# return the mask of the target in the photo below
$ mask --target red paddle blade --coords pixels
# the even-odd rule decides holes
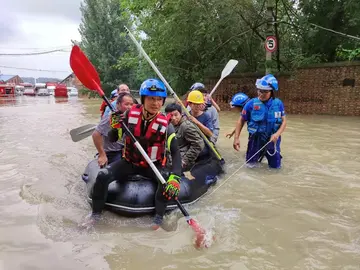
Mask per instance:
[[[98,92],[100,96],[104,96],[104,93],[101,87],[100,79],[98,73],[95,68],[86,56],[82,51],[78,45],[74,45],[71,52],[70,57],[70,65],[74,73],[84,86],[91,90],[94,90]]]
[[[209,241],[209,233],[206,232],[205,229],[201,228],[199,224],[193,219],[190,219],[188,223],[195,233],[195,246],[196,248],[200,248],[204,247],[206,248],[210,247],[211,243]],[[213,236],[212,238],[211,236],[211,240],[214,240]]]

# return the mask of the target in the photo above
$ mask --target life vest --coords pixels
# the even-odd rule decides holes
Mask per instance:
[[[169,123],[168,118],[164,114],[160,113],[151,121],[147,127],[146,131],[144,136],[141,135],[141,127],[143,119],[142,118],[142,113],[143,105],[133,105],[128,114],[128,125],[129,129],[133,134],[147,153],[150,158],[153,162],[159,161],[160,163],[165,157],[166,153],[165,149],[168,123]],[[146,161],[136,147],[129,136],[126,136],[125,139],[124,158],[135,165],[143,167],[147,167],[148,165]]]
[[[104,115],[107,105],[108,106],[106,102],[104,101],[103,101],[100,107],[101,117]],[[114,98],[110,100],[110,104],[111,103],[115,100],[117,99],[115,98]]]
[[[276,132],[279,128],[282,122],[282,113],[280,109],[281,101],[277,98],[269,100],[271,103],[269,108],[261,101],[257,98],[253,98],[253,106],[251,114],[251,118],[248,122],[247,127],[249,133],[252,134],[257,133],[261,133],[269,137]]]
[[[118,131],[118,140],[121,140],[122,138],[123,132],[121,126],[121,125],[118,119],[120,116],[121,115],[111,114],[110,118],[109,122],[110,120],[110,125],[113,129],[117,129]]]

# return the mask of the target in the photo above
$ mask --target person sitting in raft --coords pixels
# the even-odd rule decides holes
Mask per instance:
[[[122,123],[126,123],[130,130],[149,156],[157,168],[161,170],[164,157],[166,153],[165,147],[167,145],[171,152],[172,166],[166,185],[159,184],[155,196],[155,215],[152,226],[154,230],[158,229],[162,223],[167,203],[170,199],[177,198],[180,190],[181,158],[175,133],[174,127],[168,123],[167,117],[159,111],[164,104],[167,94],[167,90],[164,84],[160,80],[154,79],[148,79],[143,82],[140,88],[140,96],[142,105],[133,105],[130,110],[124,113],[123,119],[119,123],[121,128]],[[118,181],[127,181],[129,175],[138,174],[150,178],[158,183],[158,179],[142,155],[131,140],[130,136],[125,136],[124,145],[124,158],[114,162],[98,173],[93,189],[92,204],[92,212],[87,218],[83,226],[88,228],[96,223],[99,219],[105,204],[108,191],[109,184],[116,179]]]
[[[222,111],[221,110],[219,106],[216,102],[210,95],[210,94],[206,89],[204,84],[199,82],[197,82],[193,84],[190,89],[191,91],[194,90],[198,90],[203,93],[205,101],[205,105],[206,103],[207,107],[209,107],[213,106],[216,110],[218,112]]]
[[[182,114],[182,109],[180,105],[176,103],[171,103],[166,106],[165,111],[167,114],[171,116],[171,122],[175,129],[176,136],[178,143],[182,161],[182,167],[183,171],[189,171],[193,166],[199,155],[204,148],[204,141],[193,124],[184,116]]]
[[[210,96],[208,92],[205,88],[204,84],[197,82],[192,85],[190,89],[193,90],[198,90],[203,94],[205,103],[204,106],[203,110],[209,113],[214,129],[213,130],[213,135],[210,139],[214,144],[216,143],[218,138],[220,129],[219,122],[219,116],[218,112],[220,111],[220,108],[214,100]]]
[[[190,108],[190,115],[189,120],[198,126],[201,131],[210,141],[213,135],[213,131],[214,129],[211,118],[208,112],[204,112],[204,98],[202,93],[198,90],[194,90],[189,93],[187,100]],[[210,152],[210,149],[208,145],[206,145],[201,153],[200,152],[199,158],[207,157]]]
[[[231,101],[230,104],[231,109],[234,109],[241,114],[241,112],[246,103],[251,99],[245,94],[241,92],[239,92],[233,96]],[[236,126],[233,131],[231,133],[227,133],[226,136],[226,137],[230,139],[235,134]]]
[[[248,160],[249,167],[254,167],[257,163],[261,162],[262,157],[266,156],[270,168],[281,168],[281,156],[280,151],[281,135],[285,129],[286,125],[286,119],[284,106],[281,100],[275,97],[274,91],[278,91],[278,81],[273,75],[269,74],[257,80],[255,85],[258,91],[258,97],[254,98],[247,102],[236,125],[236,129],[234,138],[233,147],[238,152],[240,148],[240,142],[239,137],[245,122],[247,122],[247,128],[249,133],[248,146],[246,154],[246,160]],[[270,142],[263,152],[261,152],[256,155],[250,160],[249,159],[266,144]]]
[[[120,84],[118,87],[118,96],[121,93],[126,93],[130,94],[130,88],[125,84]],[[110,115],[111,113],[111,109],[107,106],[106,106],[104,114],[104,116]],[[111,102],[114,107],[116,106],[116,99],[115,101]],[[138,103],[136,99],[134,99],[134,103],[136,104]]]
[[[131,108],[134,103],[134,100],[130,94],[124,92],[119,95],[116,101],[116,107],[117,113],[108,117],[102,118],[96,128],[92,135],[93,141],[96,148],[98,152],[98,163],[100,167],[104,167],[107,164],[109,164],[121,158],[123,145],[120,141],[110,142],[108,134],[112,127],[116,126],[116,119],[120,113],[121,114]]]
[[[110,102],[114,102],[118,96],[118,89],[116,89],[112,91],[110,95]],[[104,115],[105,110],[107,107],[107,105],[105,101],[103,101],[100,107],[101,117],[101,119]]]
[[[214,126],[213,126],[211,118],[208,112],[203,112],[204,106],[204,98],[202,93],[198,90],[194,90],[189,93],[187,100],[188,104],[190,108],[190,120],[197,125],[200,130],[210,139],[213,135]]]

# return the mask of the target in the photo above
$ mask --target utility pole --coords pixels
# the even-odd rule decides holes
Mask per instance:
[[[273,12],[274,4],[274,0],[266,0],[266,5],[267,9],[266,14],[267,23],[266,36],[265,46],[266,52],[266,60],[265,62],[266,74],[272,73],[271,72],[273,64],[272,57],[272,53],[275,52],[277,45],[277,41],[273,31],[274,19]]]

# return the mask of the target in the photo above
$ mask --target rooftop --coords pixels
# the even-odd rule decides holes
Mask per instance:
[[[0,74],[0,81],[5,81],[5,82],[18,75],[6,75]]]

